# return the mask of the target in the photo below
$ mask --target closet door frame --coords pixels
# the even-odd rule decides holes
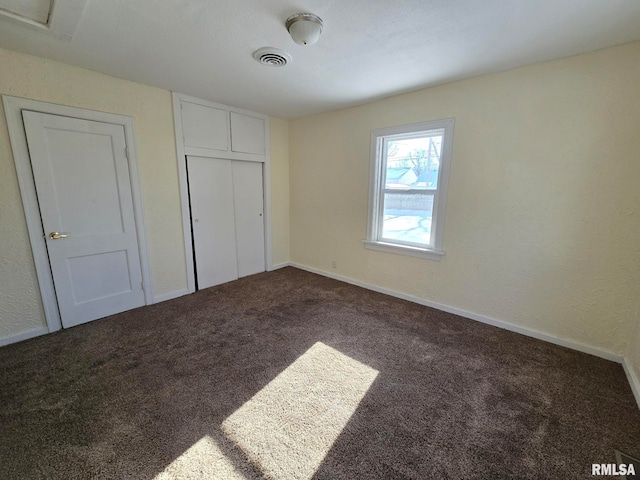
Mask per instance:
[[[182,118],[182,102],[206,106],[227,111],[229,115],[233,112],[262,119],[265,126],[265,150],[264,155],[249,154],[233,152],[221,152],[209,155],[204,152],[193,156],[202,156],[263,163],[264,227],[265,271],[273,271],[272,248],[271,190],[270,142],[269,117],[265,115],[173,92],[173,104],[180,193],[187,278],[187,287],[189,294],[196,291],[194,256],[190,214],[186,156],[196,152],[188,153],[185,147]]]

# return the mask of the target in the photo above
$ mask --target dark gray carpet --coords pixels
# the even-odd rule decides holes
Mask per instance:
[[[295,269],[289,268],[253,276],[157,305],[142,308],[0,349],[0,479],[55,479],[276,478],[278,470],[293,478],[336,479],[385,478],[413,479],[504,478],[556,479],[591,478],[591,463],[615,463],[615,448],[640,458],[640,415],[621,365]]]

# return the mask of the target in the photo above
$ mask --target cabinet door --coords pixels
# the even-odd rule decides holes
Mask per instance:
[[[195,147],[223,151],[228,151],[228,134],[229,130],[228,115],[227,111],[211,107],[185,102],[181,102],[184,143],[185,147]]]
[[[187,161],[189,186],[197,283],[200,289],[227,282],[238,278],[233,188],[232,161],[228,160],[188,156]]]
[[[252,117],[234,112],[230,112],[231,124],[231,137],[232,151],[234,152],[265,155],[265,127],[263,119]]]
[[[235,214],[236,239],[238,274],[241,277],[265,271],[265,258],[263,200],[263,164],[259,162],[241,161],[233,161],[232,165]]]

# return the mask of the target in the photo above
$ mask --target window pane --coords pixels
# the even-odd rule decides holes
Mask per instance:
[[[434,130],[427,135],[416,138],[390,139],[387,143],[385,189],[403,190],[416,189],[437,189],[443,137],[444,132],[440,130]]]
[[[446,188],[448,181],[454,119],[445,119],[378,129],[372,131],[371,167],[370,202],[366,248],[387,252],[400,253],[437,260],[442,254],[443,232],[441,225],[444,220],[446,204],[446,196],[442,190]],[[417,247],[425,250],[420,252],[402,247]]]
[[[400,192],[384,193],[384,202],[382,232],[382,240],[390,240],[407,243],[425,245],[431,245],[431,230],[434,194]]]

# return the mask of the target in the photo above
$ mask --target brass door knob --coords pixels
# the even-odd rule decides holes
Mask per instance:
[[[52,232],[49,234],[49,238],[53,240],[54,239],[59,239],[66,238],[70,235],[56,232]]]

